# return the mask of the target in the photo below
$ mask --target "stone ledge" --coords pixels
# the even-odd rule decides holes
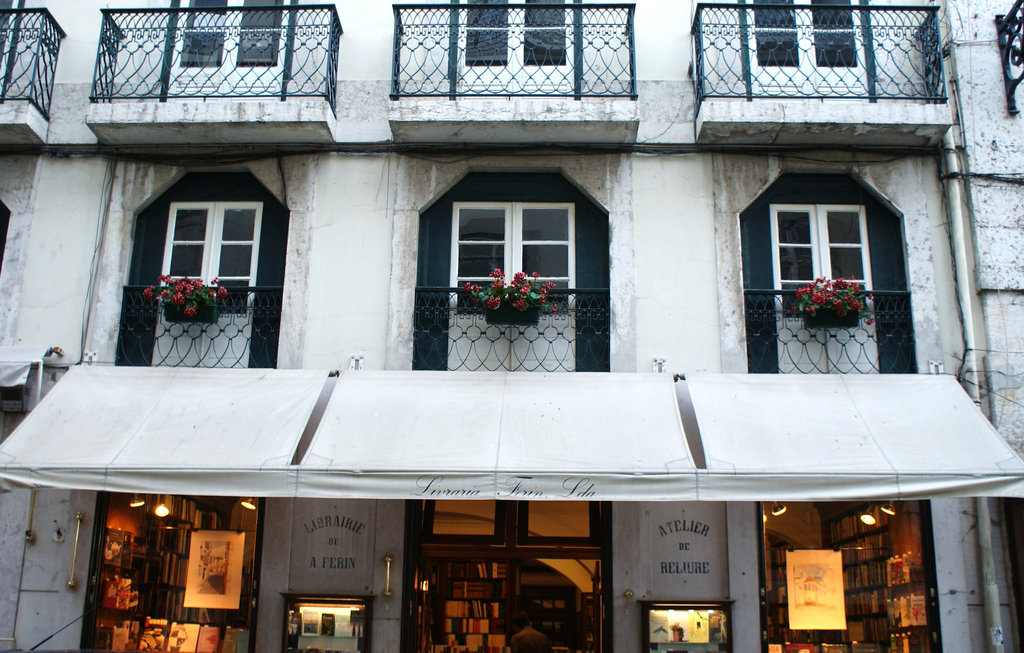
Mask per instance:
[[[166,102],[151,100],[124,101],[90,104],[86,122],[101,143],[121,145],[144,144],[209,144],[334,143],[337,126],[335,116],[326,100],[294,98],[285,101],[263,100],[219,99],[201,101],[172,99]]]
[[[700,143],[736,145],[752,144],[803,145],[819,144],[846,145],[934,146],[940,142],[943,135],[952,124],[951,112],[947,104],[930,104],[893,100],[872,103],[865,100],[828,100],[713,99],[702,102],[697,119],[697,138]]]
[[[517,98],[461,98],[454,100],[443,98],[421,98],[393,100],[387,115],[395,142],[461,142],[516,143],[576,142],[583,143],[635,143],[639,122],[638,102],[628,99]]]
[[[25,101],[14,100],[0,103],[0,144],[8,145],[13,144],[21,145],[28,144],[42,144],[46,141],[49,124],[45,117],[29,102]]]

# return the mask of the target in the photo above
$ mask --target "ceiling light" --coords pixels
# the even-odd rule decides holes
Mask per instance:
[[[141,507],[145,505],[145,498],[138,494],[134,494],[129,503],[130,508],[136,508]]]
[[[787,512],[787,505],[775,502],[773,505],[771,512],[772,516],[780,516]]]
[[[876,517],[870,512],[866,512],[860,515],[860,520],[865,524],[869,526],[874,526],[877,522]]]
[[[250,497],[251,498],[245,498],[240,501],[240,505],[244,508],[251,510],[256,510],[256,504],[254,499]]]
[[[169,508],[163,503],[159,503],[154,510],[154,514],[159,517],[166,517],[170,512]]]
[[[882,504],[879,509],[884,513],[890,516],[895,516],[896,512],[894,505],[890,503],[891,504]]]

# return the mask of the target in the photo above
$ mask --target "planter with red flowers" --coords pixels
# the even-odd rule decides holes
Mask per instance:
[[[792,313],[802,316],[806,328],[849,328],[856,327],[862,318],[867,318],[866,323],[871,324],[870,314],[866,309],[867,301],[871,299],[870,295],[865,294],[861,286],[851,278],[831,280],[820,276],[810,284],[796,290],[796,303],[792,308]]]
[[[489,275],[493,280],[490,285],[483,287],[476,284],[466,283],[463,288],[470,296],[471,302],[476,306],[483,306],[486,320],[490,324],[517,325],[536,325],[542,312],[557,312],[557,305],[548,305],[548,293],[556,287],[553,282],[539,282],[539,273],[535,272],[530,275],[520,271],[514,274],[510,283],[506,283],[505,273],[500,269],[495,269]]]
[[[217,301],[227,296],[228,291],[215,279],[207,286],[202,279],[185,277],[176,279],[168,275],[162,275],[157,279],[160,285],[150,286],[143,291],[143,298],[148,301],[159,302],[163,308],[164,319],[169,322],[190,323],[212,323],[218,321],[220,310]]]

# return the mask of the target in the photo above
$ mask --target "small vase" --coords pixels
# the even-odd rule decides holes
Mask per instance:
[[[189,316],[184,314],[182,306],[174,304],[164,305],[164,318],[167,322],[184,323],[213,323],[218,320],[220,313],[220,307],[217,305],[201,305],[197,306],[195,315]]]
[[[848,311],[845,315],[839,316],[834,310],[818,310],[813,316],[804,312],[803,317],[805,327],[809,329],[822,328],[851,328],[855,327],[859,324],[860,318],[859,312],[855,311]]]
[[[487,324],[523,325],[536,325],[539,319],[540,307],[529,307],[521,311],[510,305],[503,304],[495,309],[484,309]]]

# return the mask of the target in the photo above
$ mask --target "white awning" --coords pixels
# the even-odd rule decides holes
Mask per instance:
[[[335,389],[320,426],[300,465],[300,493],[305,496],[335,496],[381,498],[484,498],[544,500],[575,499],[602,500],[668,500],[695,497],[695,472],[680,420],[672,377],[666,374],[560,373],[356,372],[343,375]]]
[[[35,364],[41,367],[43,359],[49,351],[49,347],[41,346],[30,346],[18,345],[16,346],[0,346],[0,387],[14,387],[26,384],[31,366]]]
[[[676,501],[821,500],[1024,495],[1024,465],[951,377],[920,375],[694,375],[677,384],[669,374],[593,373],[553,374],[366,371],[344,373],[332,386],[326,371],[83,367],[72,369],[0,447],[0,488],[41,487],[185,494],[369,498],[376,499],[451,498],[554,500]]]
[[[295,491],[295,470],[290,461],[327,375],[326,371],[105,367],[84,366],[71,369],[0,446],[0,488],[29,487],[222,495],[291,496]]]
[[[700,500],[816,500],[925,498],[947,496],[1024,496],[1024,463],[1010,448],[951,376],[917,375],[729,375],[689,375],[687,381],[708,466],[699,473]]]

